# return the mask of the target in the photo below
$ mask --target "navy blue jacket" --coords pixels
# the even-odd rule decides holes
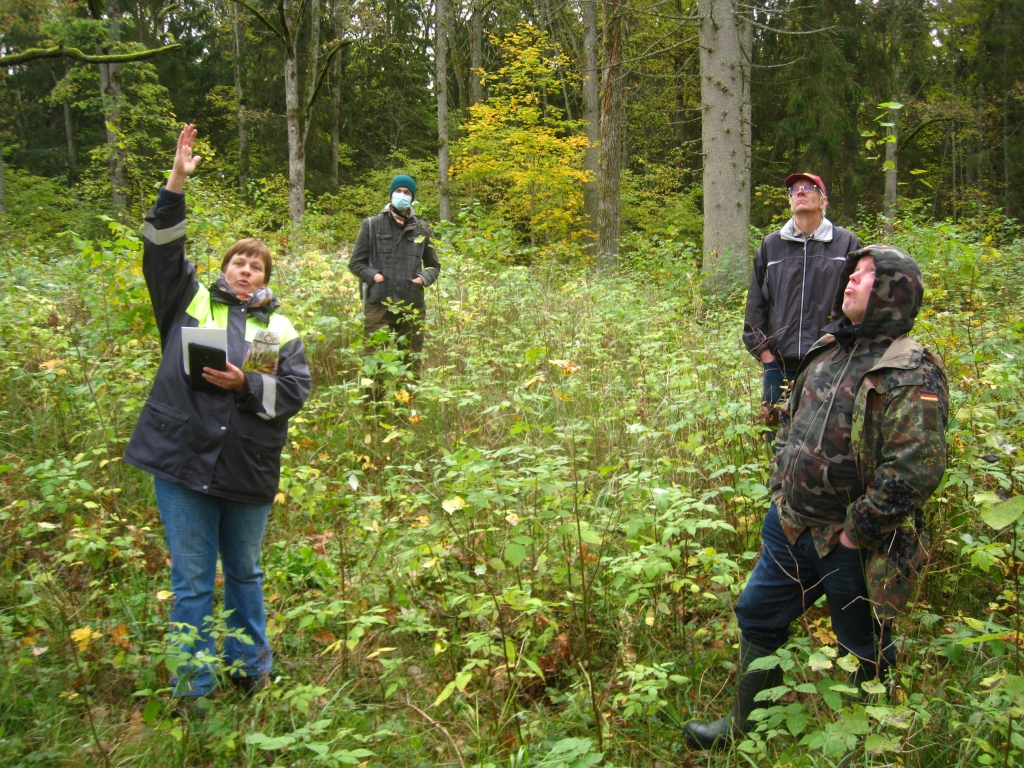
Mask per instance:
[[[196,267],[185,258],[185,196],[161,189],[155,206],[147,214],[143,232],[144,244],[143,269],[161,338],[163,356],[150,394],[123,457],[127,463],[168,481],[210,495],[255,504],[272,504],[278,488],[281,452],[287,438],[289,419],[301,409],[312,385],[301,339],[285,317],[277,313],[278,301],[249,311],[235,296],[203,286],[196,280]],[[241,368],[253,336],[262,328],[277,333],[281,340],[276,374],[245,373],[245,392],[207,393],[191,389],[184,371],[180,327],[227,327],[229,362]]]

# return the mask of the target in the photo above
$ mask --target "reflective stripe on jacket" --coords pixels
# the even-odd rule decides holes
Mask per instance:
[[[163,355],[152,388],[125,453],[125,462],[178,485],[215,496],[256,504],[271,503],[276,495],[280,471],[280,455],[287,438],[288,420],[300,410],[310,390],[311,380],[300,337],[286,317],[276,311],[279,302],[250,310],[234,297],[198,284],[195,266],[185,259],[185,197],[162,189],[155,206],[147,215],[143,233],[144,245],[143,268],[160,334]],[[209,394],[192,389],[184,372],[180,327],[226,327],[228,340],[228,362],[241,367],[256,332],[265,329],[280,335],[278,366],[275,375],[246,372],[244,393]]]

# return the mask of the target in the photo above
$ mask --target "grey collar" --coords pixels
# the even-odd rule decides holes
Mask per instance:
[[[823,242],[832,242],[834,226],[827,218],[823,217],[819,227],[810,235],[805,237],[795,224],[795,217],[792,217],[781,229],[780,234],[783,240],[799,242],[803,243],[809,240],[817,240]]]

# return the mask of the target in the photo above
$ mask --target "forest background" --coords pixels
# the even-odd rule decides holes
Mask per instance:
[[[0,403],[0,755],[9,765],[460,765],[464,766],[835,765],[852,749],[851,765],[1020,765],[1024,760],[1020,603],[1024,412],[1022,337],[1024,106],[1024,7],[1008,0],[741,3],[730,0],[479,3],[314,0],[178,2],[3,0],[0,4],[0,269],[6,270],[0,331],[3,399]],[[944,356],[953,394],[949,472],[928,509],[934,541],[931,575],[903,623],[900,672],[891,686],[850,690],[825,608],[815,607],[776,660],[787,672],[756,730],[725,755],[688,753],[677,735],[682,721],[728,709],[736,632],[730,609],[756,557],[769,454],[755,418],[760,372],[738,341],[751,247],[788,217],[783,177],[796,169],[822,174],[830,190],[829,217],[870,241],[893,242],[921,261],[929,289],[916,336]],[[274,287],[306,341],[316,388],[292,430],[264,556],[277,677],[252,700],[223,690],[200,716],[178,717],[165,686],[182,657],[167,644],[167,555],[148,478],[119,461],[160,357],[141,271],[138,226],[165,174],[181,121],[199,125],[204,166],[189,183],[189,255],[208,274],[236,237],[261,236],[275,249]],[[357,291],[344,260],[360,220],[383,206],[390,177],[401,170],[419,179],[419,214],[435,223],[443,277],[431,294],[428,372],[413,396],[402,354],[362,355]],[[385,414],[365,409],[363,380],[382,371],[390,383]]]

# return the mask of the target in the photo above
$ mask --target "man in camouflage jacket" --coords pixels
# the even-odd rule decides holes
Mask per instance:
[[[861,662],[854,683],[881,676],[896,663],[890,621],[904,610],[927,558],[929,541],[924,528],[923,505],[942,480],[946,465],[945,432],[948,415],[948,387],[940,360],[907,335],[920,308],[925,287],[916,261],[893,247],[872,245],[848,255],[834,303],[833,316],[842,318],[831,324],[800,365],[791,398],[782,411],[771,480],[772,501],[762,529],[763,552],[735,609],[741,633],[740,680],[733,712],[717,722],[690,721],[683,730],[691,744],[703,748],[723,744],[734,729],[745,732],[757,692],[781,683],[781,669],[748,669],[754,659],[772,654],[787,641],[790,624],[824,594],[831,609],[832,625],[842,652],[854,654]]]

